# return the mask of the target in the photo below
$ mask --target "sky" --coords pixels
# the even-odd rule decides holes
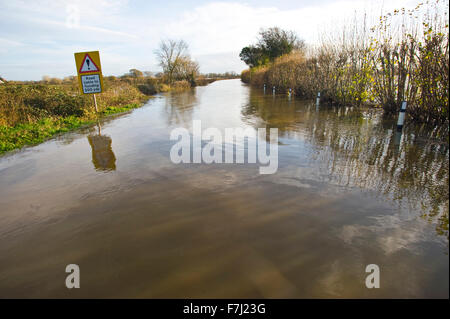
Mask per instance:
[[[144,71],[160,72],[154,52],[162,39],[183,39],[188,43],[191,57],[200,64],[200,71],[204,73],[233,71],[240,72],[247,67],[239,58],[239,53],[243,46],[255,43],[260,29],[276,26],[294,31],[309,44],[317,43],[320,34],[332,32],[348,22],[355,16],[367,15],[369,21],[375,23],[380,15],[403,7],[412,9],[420,0],[317,0],[313,1],[299,0],[270,1],[266,0],[218,1],[187,0],[181,1],[111,0],[0,0],[0,75],[8,80],[40,80],[44,75],[61,78],[76,74],[74,52],[100,51],[103,75],[121,75],[134,68]]]

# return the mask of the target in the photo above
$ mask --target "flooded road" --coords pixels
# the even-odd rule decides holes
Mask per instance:
[[[130,113],[106,120],[93,127],[64,135],[37,146],[0,158],[0,298],[16,297],[99,298],[261,298],[405,298],[427,297],[449,298],[448,207],[449,152],[445,145],[412,127],[406,127],[402,136],[395,133],[395,122],[384,120],[378,111],[322,106],[317,110],[313,102],[280,96],[264,95],[262,90],[251,89],[237,80],[226,80],[185,92],[160,95],[151,99],[145,106]],[[201,120],[202,128],[275,127],[279,130],[278,171],[271,175],[259,175],[259,164],[173,164],[169,155],[174,143],[169,138],[172,128],[183,127],[192,130],[193,120]],[[81,272],[81,288],[68,290],[65,285],[67,264],[78,264]],[[379,289],[366,289],[367,264],[379,265],[381,277]]]

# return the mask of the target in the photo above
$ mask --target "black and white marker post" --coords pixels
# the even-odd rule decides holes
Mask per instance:
[[[320,103],[320,92],[318,92],[316,100],[316,106],[318,107]]]
[[[396,130],[394,133],[394,150],[395,154],[399,154],[398,153],[400,149],[401,143],[402,145],[403,132],[401,131]]]
[[[275,95],[275,86],[273,86],[273,95]]]
[[[264,94],[266,94],[266,84],[264,82]]]
[[[403,101],[402,104],[399,114],[397,125],[397,131],[401,132],[404,125],[405,115],[407,103],[406,101]]]

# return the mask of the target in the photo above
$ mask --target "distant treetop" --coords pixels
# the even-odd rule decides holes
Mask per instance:
[[[245,47],[241,50],[240,57],[245,63],[251,67],[253,67],[266,64],[273,61],[278,57],[291,52],[294,50],[304,50],[305,44],[303,40],[299,39],[295,32],[283,30],[277,27],[273,27],[266,29],[260,29],[258,41],[256,45],[250,45]]]

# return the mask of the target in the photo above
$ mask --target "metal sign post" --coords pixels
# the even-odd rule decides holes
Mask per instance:
[[[98,107],[95,94],[103,92],[103,78],[102,76],[100,59],[98,51],[92,51],[90,52],[80,52],[74,54],[77,70],[79,85],[80,90],[81,94],[92,94],[93,96],[94,104],[96,112],[98,113]]]
[[[97,105],[96,96],[97,95],[93,94],[93,97],[95,109],[98,114],[98,109]]]

